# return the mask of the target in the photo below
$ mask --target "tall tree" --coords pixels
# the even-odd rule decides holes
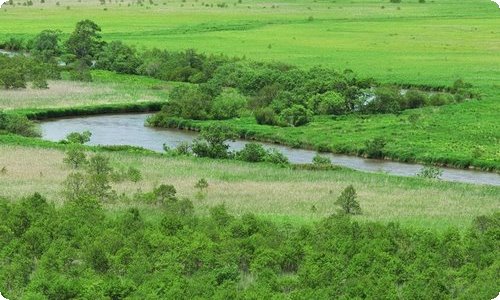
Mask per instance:
[[[74,31],[66,42],[66,46],[69,52],[74,55],[76,59],[85,61],[89,66],[104,44],[99,33],[101,29],[97,24],[92,21],[87,19],[82,21],[78,22]]]

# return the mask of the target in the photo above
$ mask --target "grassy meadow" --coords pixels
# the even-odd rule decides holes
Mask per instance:
[[[335,120],[320,118],[306,127],[277,129],[257,125],[249,119],[232,121],[239,129],[250,130],[256,135],[293,144],[325,147],[332,151],[354,153],[360,150],[366,140],[382,135],[388,139],[387,152],[392,159],[445,163],[452,160],[455,166],[474,166],[489,169],[500,169],[500,141],[498,87],[499,72],[494,66],[500,65],[499,49],[500,23],[497,6],[492,1],[468,0],[462,1],[442,0],[423,3],[404,1],[398,4],[378,0],[326,2],[322,1],[276,2],[251,1],[231,2],[187,0],[145,2],[141,7],[132,1],[106,3],[69,1],[47,0],[45,4],[4,6],[0,14],[0,40],[13,36],[28,38],[45,29],[61,29],[65,36],[72,31],[76,22],[87,17],[103,27],[102,35],[105,40],[122,40],[141,49],[156,47],[171,50],[195,49],[207,53],[221,53],[263,61],[278,61],[305,67],[316,65],[332,66],[338,69],[350,68],[363,77],[371,76],[382,82],[438,86],[449,85],[459,78],[471,83],[482,95],[482,100],[439,108],[430,108],[408,112],[400,116],[372,116],[366,119],[350,118]],[[0,108],[52,107],[164,99],[164,92],[145,88],[141,85],[118,84],[112,80],[102,86],[102,77],[114,77],[109,75],[97,76],[97,83],[85,84],[65,82],[53,84],[53,90],[37,92],[31,90],[0,93]],[[407,123],[408,114],[419,114],[417,125]],[[66,96],[57,92],[63,90],[73,91]],[[228,7],[220,7],[224,2]],[[162,86],[160,82],[151,84]]]
[[[158,155],[147,155],[134,153],[108,152],[113,164],[118,169],[133,166],[142,172],[143,180],[137,183],[125,182],[114,184],[116,190],[130,195],[139,190],[147,191],[162,183],[173,184],[181,197],[193,199],[196,212],[206,214],[209,208],[224,202],[229,211],[237,215],[252,212],[279,222],[308,223],[336,212],[335,200],[343,189],[351,183],[355,186],[363,212],[357,219],[365,221],[399,222],[405,226],[443,230],[450,227],[467,228],[474,217],[498,210],[500,187],[471,185],[412,178],[397,177],[381,174],[369,174],[345,169],[326,171],[293,170],[267,164],[252,164],[233,161],[224,161],[184,157],[170,158]],[[63,163],[64,150],[47,147],[19,146],[10,142],[0,146],[0,168],[7,170],[0,175],[0,196],[15,200],[39,192],[58,204],[62,203],[62,183],[71,170]],[[158,212],[154,207],[126,201],[106,204],[111,211],[121,211],[125,208],[138,206],[148,211],[148,217],[155,218]],[[197,200],[194,185],[202,177],[210,183],[206,199]]]
[[[153,102],[161,102],[166,101],[169,90],[172,84],[162,81],[146,77],[115,74],[110,72],[96,70],[92,72],[93,82],[88,83],[67,80],[49,81],[49,89],[35,89],[28,86],[28,89],[8,90],[0,91],[0,110],[4,110],[8,111],[15,110],[37,109],[60,108],[66,108],[82,106],[94,106],[98,105],[132,103]]]

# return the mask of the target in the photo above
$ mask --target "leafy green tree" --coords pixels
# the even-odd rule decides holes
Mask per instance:
[[[261,162],[265,160],[267,153],[267,152],[261,144],[255,143],[248,143],[246,144],[245,144],[244,148],[236,153],[236,158],[244,161],[251,162]]]
[[[135,49],[131,47],[126,45],[120,41],[113,41],[108,44],[104,46],[102,50],[97,55],[96,63],[95,67],[101,69],[113,71],[120,73],[133,74],[137,74],[137,68],[140,66],[142,62],[138,56]]]
[[[44,30],[36,36],[31,43],[31,51],[34,56],[42,61],[47,62],[54,62],[56,58],[62,54],[62,50],[60,46],[60,38],[61,32],[57,30]]]
[[[191,147],[193,152],[199,157],[222,158],[227,158],[231,155],[228,150],[229,146],[226,142],[229,140],[234,140],[237,136],[235,132],[232,128],[225,125],[219,124],[214,124],[202,129],[200,135],[200,139],[196,139]]]
[[[353,186],[349,185],[350,186],[346,187],[338,198],[335,203],[341,207],[341,211],[346,214],[361,214],[361,209],[359,203],[356,199],[357,197],[356,192]]]
[[[66,47],[69,53],[73,54],[77,60],[81,60],[85,62],[89,67],[93,58],[95,58],[101,49],[104,43],[101,40],[101,34],[100,36],[101,28],[97,24],[90,20],[86,19],[77,23],[75,29],[66,42]]]
[[[78,147],[70,147],[66,152],[66,156],[64,157],[63,162],[68,165],[73,169],[77,169],[83,166],[87,163],[87,160],[86,155],[82,149]]]

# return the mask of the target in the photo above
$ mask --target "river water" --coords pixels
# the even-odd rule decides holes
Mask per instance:
[[[66,118],[41,122],[42,136],[45,140],[56,141],[63,140],[68,133],[88,130],[92,132],[91,145],[125,145],[138,146],[159,152],[163,152],[163,143],[172,148],[183,142],[190,142],[197,137],[197,133],[183,130],[150,128],[143,125],[150,114],[120,114],[118,115],[104,115],[85,117]],[[381,172],[401,176],[415,176],[421,169],[423,165],[401,163],[381,160],[367,159],[352,156],[332,154],[321,154],[330,157],[334,164],[357,170],[368,172]],[[500,175],[495,173],[447,168],[442,168],[443,173],[441,177],[442,180],[478,184],[500,185]],[[287,156],[291,163],[310,163],[317,152],[312,150],[295,149],[279,145],[261,143],[267,148],[275,148]],[[241,150],[248,141],[239,140],[229,143],[231,150]]]

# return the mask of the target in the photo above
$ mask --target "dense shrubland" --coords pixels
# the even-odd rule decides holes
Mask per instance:
[[[300,225],[274,223],[252,214],[232,216],[223,205],[213,206],[207,215],[196,214],[196,206],[190,199],[179,197],[175,187],[166,183],[157,185],[150,191],[138,191],[132,195],[119,194],[112,188],[118,174],[128,174],[122,180],[139,180],[140,170],[122,172],[113,166],[105,155],[80,152],[83,162],[78,166],[68,163],[72,171],[63,184],[64,205],[56,207],[38,193],[14,203],[0,197],[0,291],[10,299],[129,298],[160,299],[225,298],[245,299],[280,298],[305,299],[357,298],[412,299],[474,298],[491,299],[498,293],[500,214],[478,217],[465,233],[450,228],[441,233],[401,227],[397,224],[359,223],[349,215],[362,213],[353,186],[348,186],[336,200],[332,196],[332,206],[339,205],[339,212],[314,224]],[[195,185],[198,200],[205,198],[209,184],[203,177]],[[107,205],[114,202],[128,203],[122,210],[106,210]],[[149,207],[157,213],[154,218],[148,217]],[[68,151],[66,158],[74,156]],[[317,163],[327,163],[319,158]]]
[[[8,299],[131,298],[156,299],[228,298],[243,299],[269,298],[316,299],[349,298],[422,299],[492,299],[498,292],[500,216],[478,217],[466,233],[450,229],[443,233],[406,229],[394,224],[359,223],[344,215],[333,215],[314,225],[277,225],[251,214],[236,217],[228,213],[224,206],[212,207],[209,216],[194,215],[192,201],[178,199],[174,186],[162,185],[136,199],[153,207],[159,212],[160,219],[147,218],[145,211],[133,207],[122,212],[108,212],[97,199],[87,196],[69,200],[61,207],[56,208],[38,193],[15,204],[0,198],[0,290]]]

